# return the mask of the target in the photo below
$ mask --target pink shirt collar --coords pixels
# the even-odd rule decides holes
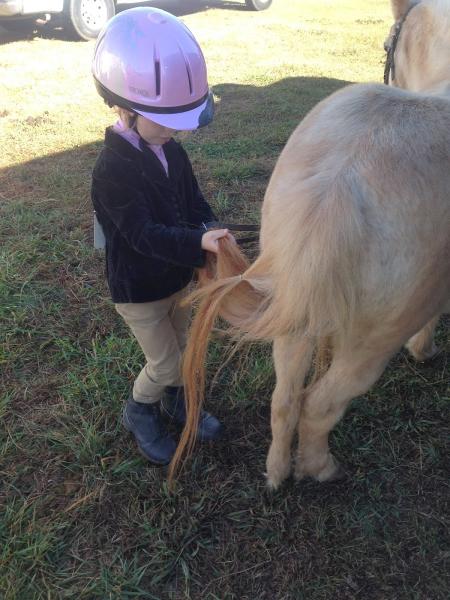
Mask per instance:
[[[140,150],[139,142],[140,138],[139,134],[133,129],[125,127],[121,119],[120,118],[113,127],[113,131],[118,134],[139,150]],[[163,146],[158,144],[147,144],[149,148],[153,151],[160,161],[165,171],[168,177],[168,163],[164,151]]]

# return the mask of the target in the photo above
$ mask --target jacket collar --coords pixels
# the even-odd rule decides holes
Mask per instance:
[[[169,177],[167,177],[165,170],[159,159],[142,138],[140,140],[140,149],[138,149],[118,133],[113,130],[113,127],[107,127],[105,134],[104,146],[114,153],[119,155],[121,159],[129,161],[145,172],[150,172],[152,179],[160,184],[167,185],[174,184],[179,178],[183,170],[184,161],[180,149],[180,144],[173,139],[163,146],[164,151],[168,163]]]

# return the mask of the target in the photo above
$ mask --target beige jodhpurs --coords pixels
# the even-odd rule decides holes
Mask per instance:
[[[142,303],[125,303],[115,304],[116,311],[122,316],[137,340],[146,358],[146,363],[134,383],[133,390],[133,397],[136,402],[151,403],[160,401],[166,386],[179,386],[183,385],[181,373],[181,358],[186,345],[187,333],[191,311],[190,306],[180,306],[180,301],[186,296],[186,288],[175,294],[158,301]]]

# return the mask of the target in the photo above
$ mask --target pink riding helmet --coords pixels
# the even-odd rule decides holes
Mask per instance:
[[[116,105],[133,111],[161,125],[178,130],[191,130],[206,125],[212,121],[214,110],[213,96],[208,86],[205,60],[199,45],[187,27],[173,15],[157,8],[141,7],[123,11],[111,19],[100,33],[95,47],[92,70],[97,90],[109,105]]]

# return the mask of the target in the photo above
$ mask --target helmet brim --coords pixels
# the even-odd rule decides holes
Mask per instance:
[[[184,112],[174,113],[156,113],[149,111],[145,111],[132,109],[138,114],[162,126],[181,131],[184,130],[194,130],[206,126],[213,120],[214,112],[214,101],[212,92],[210,92],[207,98],[202,104],[195,108]]]

